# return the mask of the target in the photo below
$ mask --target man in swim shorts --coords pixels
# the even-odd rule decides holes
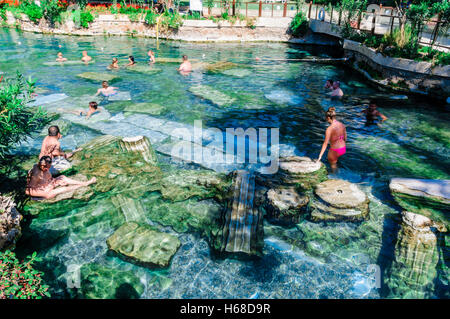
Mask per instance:
[[[52,198],[60,194],[75,190],[81,187],[89,185],[96,182],[96,178],[95,177],[86,182],[74,180],[62,175],[56,178],[53,178],[50,172],[50,168],[52,164],[52,159],[48,156],[42,156],[37,164],[35,164],[28,174],[27,179],[27,184],[25,194],[34,197],[39,197],[47,199]]]
[[[63,157],[67,159],[71,157],[73,154],[82,149],[78,149],[73,152],[65,153],[61,150],[59,141],[62,137],[58,126],[55,125],[48,128],[48,136],[45,137],[42,144],[40,153],[39,158],[41,158],[44,156],[48,156],[52,159],[55,157]]]
[[[79,116],[86,115],[86,119],[89,119],[92,114],[101,112],[102,108],[98,108],[98,103],[94,101],[90,102],[89,103],[89,107],[88,111],[80,110],[76,111],[68,110],[65,112],[68,112]],[[64,111],[66,111],[60,107],[59,111]]]

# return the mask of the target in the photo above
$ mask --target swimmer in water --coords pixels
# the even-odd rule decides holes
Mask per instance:
[[[118,93],[117,92],[116,89],[119,89],[116,87],[110,87],[107,81],[103,81],[102,84],[102,88],[98,89],[97,93],[94,95],[96,96],[100,94],[101,94],[106,97],[111,96]]]
[[[151,50],[148,51],[149,60],[149,64],[157,63],[156,62],[156,58],[155,60],[154,52]]]
[[[67,61],[67,58],[64,58],[62,53],[60,52],[58,52],[56,62],[63,62]]]
[[[120,68],[118,63],[118,59],[117,58],[113,58],[112,61],[112,63],[106,68],[111,69],[118,69]]]
[[[187,55],[183,55],[182,59],[183,61],[177,69],[181,74],[186,74],[192,71],[192,67],[190,61],[188,61],[188,59]]]
[[[387,120],[388,118],[377,110],[377,106],[375,102],[374,101],[370,101],[368,108],[360,112],[366,116],[366,125],[376,124],[380,124]],[[382,118],[380,123],[376,123],[376,121],[378,117]]]
[[[124,67],[131,67],[135,65],[136,65],[136,63],[134,57],[130,55],[128,59],[129,59],[129,63]]]
[[[329,93],[331,97],[336,98],[342,98],[342,97],[344,94],[341,88],[340,87],[340,83],[339,81],[335,81],[334,83],[333,81],[332,91],[333,92]]]
[[[93,101],[91,102],[89,102],[89,107],[88,111],[80,110],[76,111],[68,110],[66,112],[81,116],[86,115],[86,119],[89,119],[92,114],[101,112],[102,108],[98,108],[98,106],[97,102]],[[59,111],[65,111],[65,110],[61,108],[60,107]]]
[[[82,59],[81,57],[82,62],[89,62],[93,59],[89,56],[88,57],[87,51],[82,51]]]
[[[330,143],[330,149],[328,153],[328,160],[331,166],[333,173],[335,173],[337,169],[337,164],[338,158],[346,153],[346,144],[347,136],[346,129],[345,125],[340,122],[336,120],[336,113],[334,107],[330,107],[324,116],[326,120],[330,125],[326,130],[325,138],[323,143],[319,157],[316,161],[320,161],[329,143]]]
[[[332,90],[333,86],[333,81],[332,79],[328,79],[326,82],[325,86],[323,87],[326,89]]]

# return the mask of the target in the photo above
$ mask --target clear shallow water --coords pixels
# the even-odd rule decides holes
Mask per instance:
[[[377,298],[386,296],[380,290],[369,288],[371,275],[367,270],[367,264],[378,264],[382,268],[390,262],[392,246],[395,241],[399,210],[389,195],[387,184],[391,177],[450,178],[448,109],[429,101],[412,98],[406,101],[390,99],[391,95],[372,88],[350,70],[342,67],[298,62],[255,61],[255,57],[275,59],[300,58],[307,55],[325,56],[327,49],[296,47],[284,44],[194,44],[174,42],[162,42],[156,56],[178,57],[185,53],[192,59],[209,62],[229,59],[252,72],[241,78],[228,75],[195,72],[185,78],[175,71],[177,64],[162,64],[155,66],[163,71],[152,76],[123,70],[113,71],[122,78],[111,85],[130,92],[132,102],[100,103],[113,116],[119,115],[128,104],[149,102],[164,105],[164,112],[154,117],[192,125],[194,120],[203,120],[204,127],[279,127],[280,141],[294,154],[317,157],[326,127],[322,112],[334,104],[348,131],[348,153],[340,160],[341,170],[337,177],[357,183],[370,197],[370,220],[360,224],[324,224],[305,221],[289,229],[265,223],[264,257],[257,261],[241,261],[230,259],[217,259],[212,256],[206,239],[195,233],[177,233],[170,227],[164,227],[147,218],[147,222],[176,235],[182,243],[168,270],[156,271],[125,262],[107,253],[106,238],[118,227],[103,217],[86,225],[82,223],[86,215],[112,208],[108,196],[99,197],[80,208],[66,207],[67,211],[52,218],[35,218],[16,249],[25,253],[36,249],[44,258],[43,267],[55,297],[70,297],[72,291],[66,288],[64,274],[68,266],[95,263],[111,269],[134,272],[144,287],[141,297],[148,298]],[[7,75],[18,70],[37,79],[37,86],[48,91],[44,94],[66,93],[70,98],[61,103],[65,108],[72,100],[74,107],[83,108],[89,101],[79,97],[93,95],[100,86],[74,76],[87,71],[103,73],[114,55],[124,64],[128,55],[134,55],[138,62],[144,63],[148,49],[156,49],[156,42],[151,39],[49,36],[0,30],[0,71]],[[190,93],[187,89],[196,84],[206,84],[237,99],[230,107],[219,107]],[[71,125],[62,142],[63,147],[74,148],[99,135],[98,131],[78,125]],[[360,112],[371,97],[378,97],[380,111],[390,119],[381,126],[366,127]],[[70,60],[80,59],[82,50],[87,50],[96,63],[89,65],[44,66],[44,62],[54,61],[59,50]],[[324,97],[323,83],[329,78],[340,79],[346,97],[337,103]],[[37,135],[17,148],[18,153],[37,154],[43,137]],[[155,201],[151,198],[142,198],[147,213],[155,209]],[[211,211],[219,209],[214,201],[203,201],[199,204]],[[124,126],[123,135],[138,135],[132,125]],[[106,284],[113,280],[105,275],[102,282]],[[436,296],[435,291],[426,291],[431,296]]]

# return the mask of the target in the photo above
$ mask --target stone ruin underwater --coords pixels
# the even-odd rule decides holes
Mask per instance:
[[[145,41],[110,39],[111,47],[105,46],[104,55],[94,56],[94,70],[85,70],[78,64],[64,66],[67,74],[55,72],[60,66],[49,64],[39,70],[42,80],[38,84],[38,97],[29,107],[40,105],[60,117],[52,123],[60,127],[64,136],[61,142],[65,150],[83,148],[60,173],[82,181],[95,176],[98,182],[50,200],[28,201],[19,210],[29,218],[21,227],[15,251],[23,256],[36,251],[44,260],[35,266],[43,272],[53,298],[449,298],[449,185],[435,180],[449,180],[449,136],[448,121],[437,116],[438,112],[413,109],[408,114],[387,94],[368,87],[360,79],[337,66],[311,64],[245,65],[230,49],[226,57],[218,44],[216,61],[231,60],[235,63],[207,61],[187,80],[171,80],[175,75],[173,60],[149,69],[109,73],[95,64],[108,61],[113,51],[125,52],[123,41]],[[203,119],[206,140],[212,136],[211,127],[280,127],[279,166],[276,174],[264,174],[256,167],[189,161],[181,155],[177,160],[170,156],[175,143],[195,144],[176,129],[192,131],[194,119]],[[337,106],[348,129],[350,152],[344,156],[339,174],[330,174],[325,165],[310,160],[319,153],[325,126],[317,117],[331,102],[321,97],[322,80],[332,76],[343,78],[344,91],[354,95]],[[100,81],[106,77],[123,91],[118,101],[99,102],[106,110],[88,120],[60,110],[82,109]],[[382,129],[367,129],[352,119],[366,101],[363,95],[378,95],[393,106],[382,110],[390,117]],[[17,147],[20,169],[27,171],[35,161],[45,130]],[[153,90],[136,92],[120,78],[135,78],[138,84],[150,74],[156,77]],[[321,54],[271,43],[275,57]],[[44,37],[34,46],[37,61],[44,61],[45,45],[52,46],[54,37]],[[248,48],[227,44],[241,55],[264,52],[267,46],[255,44]],[[181,49],[167,42],[161,50],[176,58]],[[183,51],[195,57],[201,50],[188,44],[181,44]],[[430,157],[425,159],[409,145],[413,142],[416,150],[430,150]],[[401,177],[434,179],[426,184]],[[80,49],[95,45],[82,37]],[[18,58],[13,55],[0,63],[4,66]],[[262,88],[260,92],[244,89],[245,85]],[[208,144],[197,144],[200,149],[212,151]],[[299,65],[307,76],[298,76]],[[68,43],[70,38],[60,37],[58,41]],[[22,52],[11,44],[10,52]],[[248,141],[249,148],[256,147],[257,142]],[[38,41],[29,34],[26,41]],[[12,42],[5,36],[1,43]]]

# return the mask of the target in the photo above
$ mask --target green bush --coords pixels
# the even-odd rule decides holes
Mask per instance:
[[[80,25],[85,28],[88,28],[90,23],[94,21],[94,17],[91,13],[90,11],[81,11],[80,14]]]
[[[23,2],[22,1],[21,7],[20,5],[22,11],[27,15],[29,19],[35,23],[38,23],[39,21],[43,16],[43,12],[42,8],[35,4],[33,1],[28,0]]]
[[[298,12],[295,16],[291,22],[290,27],[291,31],[294,36],[304,36],[308,30],[309,28],[309,24],[306,17],[305,16],[302,12]]]
[[[181,16],[178,12],[174,12],[172,13],[168,11],[166,11],[163,13],[162,24],[164,26],[173,29],[177,29],[182,25],[183,21],[182,17]]]
[[[24,140],[34,132],[38,132],[53,119],[39,107],[28,107],[27,104],[31,99],[31,95],[34,88],[34,82],[30,80],[26,81],[20,73],[18,73],[15,79],[4,80],[1,84],[0,89],[0,161],[4,160],[5,156],[14,145]]]
[[[60,16],[63,11],[65,11],[65,8],[58,5],[59,1],[57,0],[41,0],[41,7],[43,11],[43,15],[48,22],[52,25],[56,22],[60,22],[61,20],[61,16]]]
[[[0,299],[41,299],[45,296],[50,297],[48,290],[49,287],[43,283],[42,277],[42,273],[33,269],[33,263],[40,260],[37,256],[35,251],[27,260],[20,263],[13,252],[7,250],[2,253],[0,251]]]
[[[148,10],[146,14],[144,19],[146,24],[151,25],[155,25],[157,22],[158,15],[152,10]]]

